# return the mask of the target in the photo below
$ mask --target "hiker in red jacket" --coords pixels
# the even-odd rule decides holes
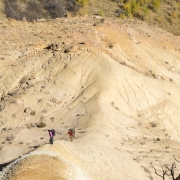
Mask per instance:
[[[71,142],[72,142],[74,137],[75,137],[75,130],[73,129],[69,129],[68,132]]]
[[[52,130],[48,130],[50,138],[49,142],[51,143],[49,144],[53,144],[53,136],[55,136],[55,130],[53,128]]]

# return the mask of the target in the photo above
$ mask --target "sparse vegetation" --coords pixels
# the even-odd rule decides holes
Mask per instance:
[[[104,16],[104,11],[102,10],[99,11],[99,16]]]
[[[130,17],[135,16],[133,17],[138,17],[144,20],[147,16],[148,15],[148,11],[151,10],[155,11],[160,7],[161,1],[162,0],[143,0],[139,1],[135,0],[130,0],[126,1],[123,1],[123,5],[122,6],[124,9],[127,15]]]
[[[84,6],[90,1],[88,0],[77,0],[77,3],[82,6]]]
[[[31,111],[30,115],[35,116],[36,112],[35,111]]]
[[[100,0],[96,2],[92,2],[88,0],[40,0],[42,1],[36,0],[30,0],[32,1],[26,0],[22,1],[18,0],[4,0],[5,8],[5,12],[7,16],[18,20],[22,20],[24,16],[29,21],[33,21],[37,19],[47,18],[52,18],[63,17],[68,14],[75,15],[79,14],[80,15],[86,15],[84,14],[93,15],[98,15],[106,17],[107,16],[114,17],[118,17],[122,19],[128,18],[128,17],[132,18],[136,18],[147,21],[147,22],[155,24],[159,24],[160,26],[176,35],[180,35],[180,30],[179,32],[180,24],[180,0],[105,0]],[[172,24],[179,25],[172,28]],[[109,8],[107,11],[107,6]]]
[[[180,1],[178,0],[129,0],[121,0],[115,1],[117,0],[113,0],[111,1],[116,2],[119,7],[116,14],[119,17],[123,19],[127,17],[133,18],[137,18],[154,24],[158,24],[163,28],[171,32],[176,35],[180,35],[179,26],[175,28],[173,27],[172,29],[172,24],[179,25],[180,23]]]
[[[157,123],[155,122],[150,122],[151,127],[154,127],[152,128],[157,127]]]
[[[161,24],[162,22],[163,21],[161,16],[159,15],[154,18],[155,20],[156,21]]]
[[[9,135],[11,136],[6,137],[7,142],[8,141],[12,141],[15,137],[14,135]]]
[[[155,72],[154,74],[150,69],[149,73],[150,71],[150,75],[154,78],[156,78]]]
[[[171,4],[172,8],[173,7],[179,2],[176,0],[139,0],[121,0],[120,3],[121,7],[124,8],[124,9],[126,13],[129,17],[133,16],[134,17],[138,17],[143,18],[147,16],[149,10],[156,12],[160,7],[162,4],[163,3]],[[179,11],[175,10],[172,12],[172,16],[176,18],[178,17],[178,12]]]
[[[118,16],[122,19],[125,19],[126,17],[124,13],[122,13]]]
[[[37,126],[38,128],[42,128],[46,126],[47,125],[43,122],[40,122]]]

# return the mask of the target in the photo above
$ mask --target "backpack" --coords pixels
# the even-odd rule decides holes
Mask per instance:
[[[73,132],[74,136],[75,134],[75,130],[73,129],[70,130]]]
[[[54,137],[55,135],[55,130],[53,128],[51,131],[53,135]]]
[[[73,129],[69,129],[68,132],[72,132],[73,137],[75,137],[75,130]]]

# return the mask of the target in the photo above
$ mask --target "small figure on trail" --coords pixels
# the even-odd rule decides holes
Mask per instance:
[[[55,130],[53,128],[52,130],[48,130],[50,138],[49,142],[51,143],[49,144],[53,144],[53,138],[55,135]]]
[[[73,129],[69,129],[68,132],[71,142],[72,142],[74,137],[75,137],[75,130]]]

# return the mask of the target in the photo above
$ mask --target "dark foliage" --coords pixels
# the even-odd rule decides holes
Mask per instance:
[[[24,0],[23,5],[21,4],[19,0],[4,0],[5,6],[5,12],[7,16],[13,18],[17,20],[22,20],[23,17],[26,17],[27,21],[32,21],[36,19],[47,18],[53,18],[64,17],[67,12],[75,13],[76,12],[79,10],[80,6],[76,4],[75,0],[35,0],[27,1],[29,0]]]
[[[64,4],[62,0],[43,0],[42,3],[44,6],[44,7],[49,13],[52,18],[61,17],[63,17],[65,13],[65,8]]]

